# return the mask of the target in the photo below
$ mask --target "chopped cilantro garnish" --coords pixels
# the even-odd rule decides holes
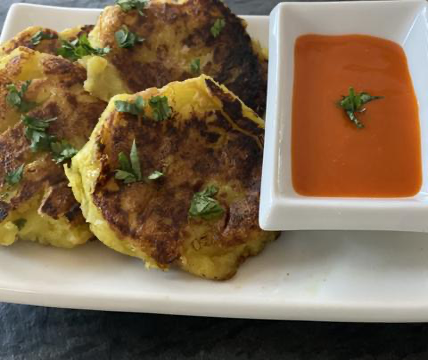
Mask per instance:
[[[146,178],[149,180],[156,180],[164,176],[165,175],[161,172],[156,170],[157,171],[155,171]]]
[[[122,152],[119,153],[118,158],[120,167],[116,171],[115,175],[115,179],[121,180],[126,184],[137,182],[142,180],[142,176],[141,171],[140,162],[136,145],[135,138],[131,147],[130,156],[129,160],[126,155]]]
[[[20,113],[25,113],[37,106],[37,103],[25,100],[25,95],[32,81],[28,80],[23,83],[19,91],[18,90],[15,84],[11,84],[7,85],[8,95],[7,93],[6,99],[7,103],[11,106],[15,107]]]
[[[343,108],[347,115],[350,120],[354,123],[357,128],[364,128],[364,124],[359,121],[355,114],[356,112],[361,113],[367,109],[363,107],[365,104],[374,100],[383,99],[383,96],[372,96],[366,92],[356,93],[353,87],[349,87],[349,96],[342,96],[342,99],[338,103],[339,106]]]
[[[172,112],[171,108],[168,104],[168,98],[165,96],[154,96],[149,100],[149,104],[153,112],[153,117],[155,121],[161,121],[166,119],[170,117]],[[140,96],[137,96],[133,103],[127,101],[117,100],[114,102],[116,111],[125,113],[129,113],[137,116],[143,113],[144,109],[146,105],[146,101]]]
[[[146,107],[146,102],[141,96],[137,96],[134,102],[133,103],[119,100],[115,101],[115,105],[116,111],[126,113],[128,113],[139,116],[144,110],[145,105]]]
[[[122,11],[127,12],[134,9],[138,10],[139,14],[144,17],[144,13],[143,11],[147,6],[149,2],[149,0],[116,0],[116,4],[120,6],[122,10]]]
[[[31,41],[32,45],[36,46],[37,45],[43,40],[49,40],[57,38],[55,34],[48,33],[41,31],[39,31],[32,36]]]
[[[12,186],[18,184],[21,180],[23,176],[24,164],[23,164],[20,166],[12,171],[7,173],[5,177],[5,181],[8,185]]]
[[[136,145],[135,138],[134,140],[131,149],[130,153],[130,157],[131,167],[138,181],[140,181],[142,178],[140,163],[140,161],[137,148]]]
[[[210,30],[213,37],[216,38],[218,37],[225,26],[226,24],[225,20],[223,18],[219,18],[218,20],[217,18]]]
[[[139,157],[135,139],[134,140],[131,149],[129,158],[121,151],[118,156],[119,168],[115,172],[115,179],[121,180],[126,184],[142,181],[156,180],[165,175],[159,171],[155,171],[151,173],[148,177],[143,179]]]
[[[115,38],[117,43],[119,47],[124,48],[130,48],[135,47],[136,43],[140,43],[144,41],[144,39],[140,37],[135,33],[131,32],[126,25],[123,25],[121,29],[115,33]]]
[[[152,109],[153,113],[153,117],[155,121],[161,121],[167,119],[171,116],[172,112],[172,110],[168,103],[168,98],[165,96],[154,96],[149,100],[149,104]]]
[[[21,120],[25,126],[25,135],[31,143],[30,147],[33,152],[40,151],[45,151],[50,150],[50,145],[52,141],[55,141],[55,137],[45,132],[49,127],[51,122],[57,120],[55,118],[44,120],[24,115],[21,118]]]
[[[58,118],[55,118],[44,120],[24,115],[21,119],[25,126],[25,135],[31,143],[30,147],[33,152],[40,151],[50,151],[55,162],[59,164],[73,157],[77,152],[77,150],[65,140],[57,140],[55,136],[51,135],[46,132],[49,127],[51,122],[56,120]]]
[[[90,44],[86,34],[79,36],[79,38],[72,41],[61,40],[61,47],[57,50],[57,54],[62,56],[72,61],[75,61],[86,56],[91,55],[104,56],[110,52],[110,47],[100,48],[93,48]]]
[[[63,140],[59,141],[51,142],[50,146],[52,154],[53,160],[58,164],[70,159],[78,153],[78,150],[76,149],[70,144],[66,141]]]
[[[196,75],[200,74],[200,60],[201,59],[197,58],[193,60],[192,60],[190,64],[190,69],[191,73]]]
[[[213,219],[220,216],[224,213],[224,210],[219,203],[214,197],[218,192],[219,190],[216,186],[212,185],[200,192],[195,193],[192,198],[191,205],[189,211],[189,215],[192,217],[200,217],[206,220]]]

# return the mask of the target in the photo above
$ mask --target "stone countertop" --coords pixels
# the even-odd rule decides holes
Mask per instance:
[[[135,314],[69,310],[6,304],[0,304],[0,360],[101,360],[105,359],[120,360],[263,360],[397,360],[428,360],[428,324],[351,324],[224,319],[143,314]]]
[[[270,321],[203,318],[141,314],[134,314],[56,309],[0,303],[0,359],[32,360],[65,359],[69,360],[88,359],[158,359],[162,360],[201,359],[225,360],[240,359],[267,360],[271,359],[350,360],[369,360],[428,359],[428,325],[424,324],[352,324]],[[279,0],[226,0],[233,11],[239,14],[268,14]],[[113,2],[109,0],[31,0],[23,2],[74,7],[102,7]],[[0,0],[0,23],[2,23],[10,5],[21,1],[13,0]]]

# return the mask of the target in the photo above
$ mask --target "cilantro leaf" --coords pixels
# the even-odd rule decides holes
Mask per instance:
[[[126,184],[143,181],[149,181],[158,179],[165,175],[159,171],[155,171],[150,174],[147,178],[143,178],[141,168],[140,161],[137,148],[135,139],[134,138],[130,152],[129,158],[122,152],[119,153],[118,158],[119,165],[119,169],[115,170],[115,179],[123,181]]]
[[[54,118],[44,120],[26,115],[23,115],[21,119],[25,126],[34,130],[45,131],[50,126],[50,122],[56,121],[57,119],[56,117]]]
[[[17,226],[18,230],[22,230],[27,222],[27,220],[23,218],[20,218],[18,219],[14,221],[13,220],[13,224]]]
[[[363,105],[374,100],[382,99],[385,97],[381,96],[372,96],[365,92],[363,92],[359,94],[360,96],[360,100],[362,105]]]
[[[356,93],[353,87],[349,87],[349,96],[342,96],[342,99],[338,103],[339,106],[344,109],[344,110],[351,122],[353,122],[358,129],[364,128],[364,124],[359,121],[355,114],[356,112],[363,113],[366,109],[362,106],[367,103],[372,101],[385,98],[382,96],[372,96],[366,92]]]
[[[70,159],[78,153],[78,152],[79,151],[66,141],[64,140],[60,140],[62,141],[55,141],[50,143],[50,149],[52,153],[53,160],[58,164],[59,164],[69,159]]]
[[[226,24],[225,20],[223,18],[219,18],[218,20],[217,18],[210,30],[211,33],[214,38],[216,38],[218,37],[225,26]]]
[[[216,186],[212,185],[200,192],[195,193],[192,199],[189,211],[189,216],[194,217],[200,217],[205,220],[208,220],[216,218],[220,216],[224,213],[224,210],[219,203],[214,197],[218,192],[219,190]]]
[[[7,103],[11,106],[15,107],[20,113],[25,113],[37,106],[37,103],[25,100],[25,95],[32,81],[30,80],[24,82],[19,91],[15,84],[11,84],[7,85],[8,95],[7,93],[6,99]]]
[[[168,104],[168,98],[165,96],[154,96],[149,100],[149,104],[152,109],[153,113],[153,117],[155,121],[161,121],[171,117],[172,111]],[[132,102],[117,100],[116,99],[115,104],[116,111],[125,113],[129,113],[137,116],[144,112],[144,108],[146,107],[146,102],[141,96],[137,96],[133,104]]]
[[[135,33],[131,32],[126,25],[123,25],[121,29],[115,33],[115,38],[117,43],[120,48],[130,48],[135,47],[136,43],[140,43],[144,41],[144,39],[140,37]]]
[[[357,128],[364,128],[364,124],[360,122],[353,111],[346,111],[346,113],[349,119],[354,123]]]
[[[72,41],[61,40],[61,47],[57,50],[57,54],[62,56],[72,61],[75,61],[79,59],[89,55],[104,56],[108,54],[112,50],[108,47],[102,48],[93,48],[90,44],[86,34],[82,34],[79,38]]]
[[[27,129],[25,133],[27,139],[31,141],[30,148],[32,152],[43,151],[48,151],[50,148],[50,143],[56,138],[44,132],[38,131],[37,130]]]
[[[135,140],[134,138],[130,153],[130,159],[128,159],[126,155],[122,152],[119,153],[118,158],[120,168],[115,171],[115,179],[121,180],[126,184],[137,182],[142,180],[142,177],[139,157]]]
[[[40,151],[50,151],[52,154],[53,160],[58,164],[72,158],[78,151],[74,147],[64,140],[57,141],[56,137],[47,133],[46,131],[49,127],[51,122],[56,120],[57,118],[48,119],[44,120],[24,115],[21,119],[25,126],[25,135],[31,142],[30,148],[33,152]]]
[[[12,186],[18,184],[21,180],[23,176],[24,164],[23,164],[20,166],[12,171],[7,173],[5,177],[5,181],[8,185]]]
[[[145,16],[143,11],[147,6],[149,2],[149,0],[116,0],[116,4],[120,6],[122,10],[122,11],[127,12],[134,9],[138,10],[138,11],[141,16]]]
[[[21,120],[25,126],[25,136],[31,143],[30,147],[33,152],[40,151],[45,151],[50,150],[50,146],[51,142],[56,141],[55,137],[46,133],[46,131],[49,127],[51,122],[57,120],[55,118],[44,120],[24,115],[21,118]]]
[[[190,64],[190,69],[191,73],[196,74],[196,75],[200,74],[200,59],[198,58],[194,59],[193,59]]]
[[[57,51],[57,55],[61,56],[72,61],[76,61],[79,57],[75,54],[75,51],[78,40],[70,41],[65,40],[61,39],[61,46]]]
[[[43,40],[49,40],[57,38],[58,37],[54,34],[48,33],[41,31],[39,31],[33,35],[31,39],[31,41],[32,45],[36,46],[37,45]]]
[[[132,183],[137,181],[137,179],[132,169],[131,163],[124,153],[120,152],[118,158],[120,166],[120,169],[116,171],[115,177],[116,179],[124,181],[125,184]]]
[[[172,114],[172,110],[168,103],[168,98],[165,96],[154,96],[149,100],[149,104],[153,111],[153,117],[155,121],[162,121],[169,118]]]
[[[118,158],[121,170],[127,172],[132,172],[132,168],[131,164],[129,160],[123,152],[120,152]]]
[[[161,172],[156,170],[146,178],[149,180],[156,180],[164,176],[165,175]]]
[[[115,105],[116,111],[126,113],[130,113],[130,114],[138,116],[139,115],[143,112],[146,105],[146,101],[140,96],[137,96],[134,103],[119,100],[115,101]]]
[[[126,184],[137,182],[137,180],[134,174],[121,170],[116,170],[115,175],[115,179],[120,180],[121,180]]]
[[[130,154],[130,158],[131,166],[132,170],[136,177],[138,181],[141,181],[142,177],[140,163],[140,161],[137,148],[136,145],[135,138],[134,140],[131,149]]]

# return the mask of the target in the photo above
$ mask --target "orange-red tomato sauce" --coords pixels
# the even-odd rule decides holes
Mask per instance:
[[[412,196],[419,192],[422,180],[420,128],[418,116],[418,107],[404,51],[398,44],[381,38],[359,35],[333,36],[305,35],[298,38],[295,44],[295,61],[292,118],[292,173],[293,187],[298,194],[309,196],[345,197],[405,197]],[[357,93],[364,92],[385,98],[366,104],[366,112],[356,115],[365,127],[359,130],[337,104],[343,94],[348,96],[351,85]]]

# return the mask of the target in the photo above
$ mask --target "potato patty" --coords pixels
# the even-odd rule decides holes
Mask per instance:
[[[66,169],[73,191],[93,232],[103,243],[117,251],[144,259],[147,267],[167,268],[176,265],[188,272],[210,279],[228,279],[235,274],[239,266],[247,257],[258,254],[266,243],[274,239],[278,233],[262,231],[258,225],[258,214],[263,146],[264,122],[234,95],[205,75],[182,82],[173,82],[159,90],[152,88],[135,95],[118,95],[112,99],[87,144],[72,160],[71,167]],[[126,165],[125,158],[129,153],[132,166],[138,168],[141,176],[133,178],[117,170]],[[201,206],[215,216],[199,213]],[[138,106],[142,113],[138,116],[125,111],[137,113]]]
[[[248,106],[262,116],[265,112],[267,77],[267,59],[257,44],[253,43],[246,30],[246,23],[231,12],[229,8],[220,0],[197,0],[177,1],[151,0],[141,14],[136,9],[125,12],[118,5],[105,8],[89,38],[92,46],[100,48],[108,47],[112,49],[105,59],[93,58],[88,60],[88,82],[84,87],[90,92],[104,100],[108,100],[111,96],[122,92],[133,93],[152,87],[161,87],[173,81],[180,81],[206,74],[225,85],[232,91]],[[108,86],[114,86],[113,91]],[[111,80],[105,81],[106,76]]]
[[[40,53],[25,47],[20,47],[0,59],[0,245],[9,245],[19,239],[28,240],[63,247],[72,247],[85,242],[92,236],[70,189],[61,164],[52,161],[56,151],[60,151],[57,156],[66,158],[85,144],[106,104],[90,95],[82,87],[87,75],[84,68],[60,57]],[[36,144],[47,146],[46,139],[50,140],[56,147],[35,149]],[[56,156],[56,161],[62,160]]]

